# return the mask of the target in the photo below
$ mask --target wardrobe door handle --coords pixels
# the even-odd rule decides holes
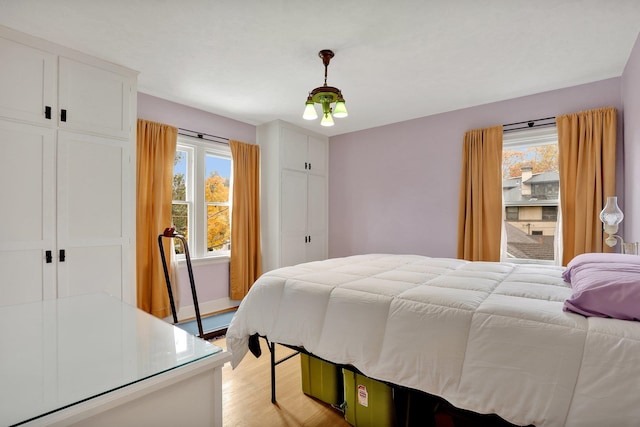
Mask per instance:
[[[66,256],[64,248],[59,251],[59,261],[61,262],[65,262]]]
[[[46,252],[45,250],[45,255],[46,263],[52,263],[52,252],[51,250],[47,250]]]
[[[62,122],[66,122],[67,120],[67,111],[66,109],[62,109],[61,112],[61,120]]]
[[[51,119],[51,116],[52,110],[51,106],[45,106],[45,118],[47,119]]]

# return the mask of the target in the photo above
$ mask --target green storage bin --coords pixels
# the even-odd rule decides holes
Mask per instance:
[[[353,426],[360,427],[391,427],[396,425],[393,397],[393,389],[388,385],[349,370],[343,369],[345,409],[345,420]]]
[[[339,369],[336,365],[306,354],[300,353],[301,369],[302,389],[304,393],[331,405],[341,405],[343,402],[343,394],[342,377]]]

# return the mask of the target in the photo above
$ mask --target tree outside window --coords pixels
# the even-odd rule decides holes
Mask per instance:
[[[227,145],[211,144],[201,141],[191,141],[191,138],[179,139],[174,162],[172,220],[177,232],[186,237],[192,257],[198,258],[210,255],[228,255],[230,250],[231,231],[230,224],[230,200],[232,181],[231,177],[232,165],[231,154]],[[175,247],[176,253],[180,254],[184,252],[181,243],[176,242]]]

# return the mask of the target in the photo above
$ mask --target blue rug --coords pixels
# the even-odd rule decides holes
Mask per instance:
[[[223,335],[228,327],[236,311],[231,311],[215,314],[210,316],[202,317],[202,323],[204,338],[207,339],[219,335]],[[186,322],[182,322],[174,325],[195,336],[199,335],[197,322],[195,319]]]

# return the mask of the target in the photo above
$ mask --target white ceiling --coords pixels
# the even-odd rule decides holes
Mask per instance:
[[[640,30],[640,0],[327,0],[319,1],[281,0],[0,0],[0,24],[139,70],[138,91],[255,125],[279,118],[330,136],[491,102],[620,76]],[[336,53],[328,69],[328,84],[342,89],[350,115],[329,129],[301,118],[308,91],[323,83],[324,69],[317,51],[330,48]]]

